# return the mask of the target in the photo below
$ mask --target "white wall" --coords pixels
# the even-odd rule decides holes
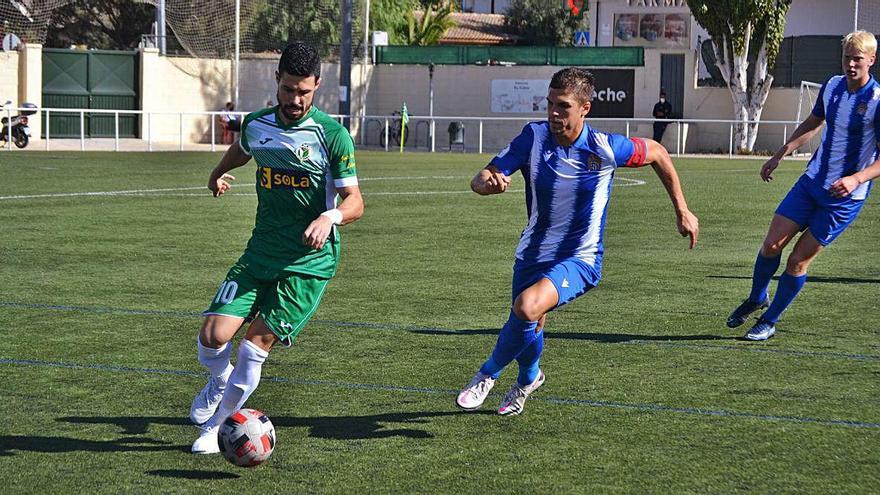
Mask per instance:
[[[222,109],[225,103],[231,99],[232,63],[228,60],[206,59],[195,59],[180,57],[160,57],[157,49],[147,48],[142,51],[140,72],[141,84],[141,107],[144,111],[173,113],[166,115],[155,115],[148,123],[146,118],[141,121],[142,135],[145,140],[149,137],[152,141],[175,141],[179,139],[181,125],[179,116],[171,114],[182,112],[217,111]],[[211,119],[206,116],[183,116],[183,133],[185,142],[211,142]],[[219,133],[215,124],[215,135]]]
[[[0,105],[10,99],[16,107],[18,104],[18,83],[19,73],[18,69],[19,59],[19,55],[17,51],[11,51],[7,52],[0,52]]]
[[[786,23],[783,37],[810,35],[838,35],[842,36],[854,30],[854,0],[838,0],[834,1],[822,0],[793,0],[790,8],[786,16]],[[860,0],[860,11],[863,5],[877,0]]]

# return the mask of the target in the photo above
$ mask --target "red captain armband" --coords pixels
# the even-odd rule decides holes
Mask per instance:
[[[626,162],[625,167],[639,167],[645,165],[645,160],[647,153],[647,146],[644,140],[640,138],[630,138],[630,141],[633,143],[634,149],[630,159]]]

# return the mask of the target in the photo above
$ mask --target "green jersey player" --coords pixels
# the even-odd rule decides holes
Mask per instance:
[[[246,116],[242,124],[240,141],[232,145],[210,175],[208,186],[216,198],[225,193],[234,179],[228,172],[255,159],[258,204],[254,229],[244,253],[230,270],[207,310],[197,341],[199,361],[210,371],[208,383],[193,401],[189,418],[203,430],[191,448],[193,453],[206,454],[219,452],[217,433],[224,420],[243,405],[259,383],[262,365],[276,342],[290,345],[317,308],[329,280],[334,276],[339,256],[339,235],[336,226],[353,222],[362,216],[364,207],[357,181],[353,143],[346,129],[312,105],[314,94],[320,83],[320,59],[313,47],[295,41],[285,48],[276,73],[278,105]],[[236,365],[230,365],[231,341],[246,320],[253,320],[239,346]]]

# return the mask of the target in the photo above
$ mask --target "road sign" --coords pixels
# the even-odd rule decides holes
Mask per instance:
[[[576,31],[574,37],[574,46],[585,47],[589,46],[590,40],[590,35],[589,31]]]

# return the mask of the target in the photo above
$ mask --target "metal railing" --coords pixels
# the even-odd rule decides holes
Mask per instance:
[[[780,146],[788,140],[789,128],[795,129],[801,122],[793,120],[740,121],[728,119],[657,119],[648,117],[642,118],[594,118],[588,117],[587,122],[592,126],[601,128],[601,124],[622,124],[624,131],[619,133],[631,138],[633,131],[633,125],[665,122],[676,128],[674,149],[669,149],[670,153],[678,156],[686,154],[687,125],[726,125],[726,154],[730,157],[737,153],[734,144],[735,126],[747,124],[757,124],[761,126],[782,126]],[[525,123],[544,119],[538,116],[520,117],[476,117],[454,116],[431,116],[409,115],[410,126],[416,121],[414,147],[418,148],[418,136],[425,132],[427,140],[426,151],[437,152],[437,140],[436,125],[438,121],[458,121],[475,123],[477,127],[477,143],[476,152],[482,154],[485,147],[485,123],[501,122]],[[358,121],[362,124],[358,129],[361,135],[355,140],[366,146],[370,145],[369,133],[378,125],[381,131],[380,135],[388,136],[388,131],[393,121],[400,117],[392,115],[369,115],[367,116],[352,116],[351,121]],[[388,152],[395,148],[388,143],[387,137],[377,143]],[[514,135],[508,135],[507,140],[513,139]],[[358,131],[352,134],[357,137]],[[422,130],[425,125],[428,130]],[[713,153],[711,150],[703,153]]]
[[[219,111],[185,112],[48,108],[38,108],[30,118],[43,118],[43,149],[51,151],[53,139],[50,128],[53,115],[76,115],[79,119],[79,149],[85,152],[87,142],[95,138],[86,136],[86,117],[94,115],[112,115],[114,120],[113,151],[122,151],[119,128],[120,115],[140,116],[144,119],[135,139],[145,142],[146,151],[154,151],[156,143],[175,143],[178,151],[184,151],[187,145],[210,145],[210,151],[216,151],[218,143],[218,116],[227,112]],[[426,116],[410,115],[410,128],[416,135],[412,137],[413,147],[418,147],[420,134],[426,138],[425,151],[437,152],[437,122],[458,121],[477,128],[476,149],[468,149],[483,154],[485,147],[485,127],[487,123],[497,124],[524,123],[543,119],[538,116],[512,117]],[[687,125],[727,125],[726,147],[728,156],[734,156],[734,127],[744,123],[740,121],[717,119],[594,118],[587,118],[590,126],[615,125],[627,138],[632,135],[633,125],[667,122],[677,128],[674,148],[669,151],[675,155],[686,154]],[[401,117],[394,115],[356,115],[350,116],[335,114],[330,116],[340,121],[348,117],[354,127],[352,137],[362,146],[371,147],[370,136],[374,134],[385,136],[376,143],[380,148],[390,151],[397,148],[389,143],[389,131],[392,127],[392,123]],[[176,120],[177,131],[173,140],[155,138],[155,122],[160,118]],[[765,120],[745,122],[749,124],[783,126],[781,144],[785,143],[789,135],[789,127],[796,128],[800,121]],[[210,137],[207,142],[186,137],[185,118],[209,119],[210,125],[205,122],[190,127],[190,135],[203,136],[207,133]],[[9,107],[0,110],[0,114],[8,118],[8,122],[21,111],[30,109]],[[12,126],[7,126],[5,149],[12,150]],[[507,131],[504,138],[508,141],[514,136]],[[231,112],[243,118],[247,112]],[[724,148],[720,145],[713,149],[720,151]],[[166,137],[170,134],[163,131],[162,136]]]
[[[185,139],[184,117],[195,117],[208,118],[210,122],[209,130],[211,151],[216,151],[217,145],[217,121],[220,116],[226,114],[233,114],[242,119],[248,112],[207,111],[201,112],[163,112],[135,110],[79,109],[57,108],[38,108],[30,118],[40,118],[44,115],[42,121],[44,126],[42,130],[44,150],[49,151],[52,145],[51,128],[52,116],[71,114],[78,116],[79,120],[79,139],[81,151],[86,151],[86,142],[94,137],[86,137],[86,116],[99,115],[113,115],[114,123],[114,130],[112,138],[114,142],[113,151],[121,151],[120,144],[120,132],[119,123],[121,115],[143,116],[145,120],[143,127],[143,137],[134,139],[146,140],[146,151],[154,151],[153,146],[157,141],[153,139],[154,131],[154,122],[158,117],[167,116],[176,116],[178,130],[175,141],[178,145],[178,150],[183,152],[185,144],[194,144],[194,141]],[[2,110],[4,116],[11,122],[13,116],[24,110],[35,111],[33,109],[9,107]],[[8,126],[6,149],[12,150],[11,126]]]

